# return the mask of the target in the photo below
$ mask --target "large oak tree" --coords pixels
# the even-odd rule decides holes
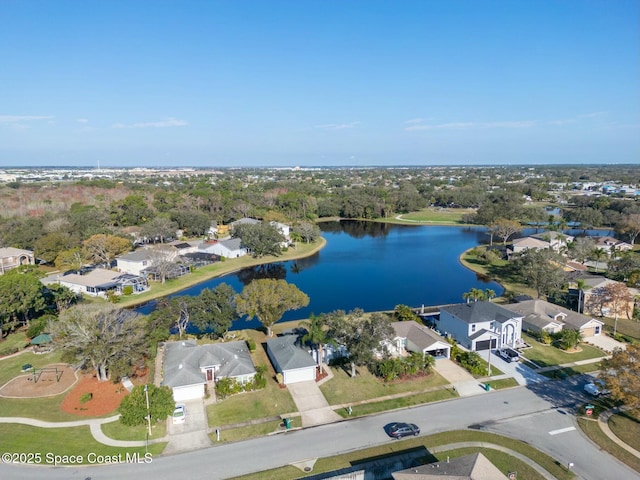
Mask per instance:
[[[284,280],[260,279],[253,281],[243,288],[242,292],[235,297],[236,307],[239,314],[248,316],[248,321],[256,317],[266,329],[268,336],[272,335],[271,327],[279,320],[286,311],[298,309],[309,305],[309,297],[303,292],[298,289],[296,285],[288,283]]]

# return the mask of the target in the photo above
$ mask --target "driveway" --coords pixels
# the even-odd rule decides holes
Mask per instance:
[[[508,376],[512,377],[517,381],[519,385],[528,385],[546,381],[549,379],[537,373],[532,369],[521,362],[507,362],[495,353],[495,349],[491,353],[491,365],[496,367]],[[489,350],[485,350],[478,352],[484,360],[488,361],[489,357]]]
[[[466,370],[449,359],[442,358],[435,361],[435,370],[454,386],[458,393],[462,397],[480,394],[486,392],[483,385]]]
[[[343,418],[332,410],[315,381],[305,381],[289,384],[287,387],[301,416],[302,426],[307,427],[331,423],[342,419]]]
[[[168,424],[167,430],[169,442],[163,454],[169,454],[210,447],[212,443],[208,435],[209,426],[203,399],[179,402],[186,406],[186,411],[185,422],[181,424],[173,424],[171,417],[167,420]]]
[[[606,335],[601,334],[594,336],[585,338],[585,342],[593,345],[609,353],[614,352],[612,351],[617,348],[626,349],[625,344],[618,341]]]

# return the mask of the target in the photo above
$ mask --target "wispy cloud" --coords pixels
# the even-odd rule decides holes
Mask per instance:
[[[331,124],[317,125],[313,128],[320,129],[335,130],[350,129],[355,127],[361,123],[362,122],[356,121],[352,122],[339,124]]]
[[[497,122],[456,122],[437,124],[417,124],[409,126],[404,129],[407,131],[441,130],[454,129],[473,129],[502,128],[528,128],[535,125],[535,121],[501,121]]]
[[[159,121],[151,122],[143,122],[131,124],[117,123],[111,126],[114,128],[121,129],[124,128],[156,128],[179,127],[189,125],[186,121],[177,119],[172,117],[167,118]]]
[[[413,118],[415,119],[410,119],[405,121],[404,124],[412,125],[424,123],[424,119],[422,118]]]
[[[577,115],[573,117],[562,119],[551,120],[547,122],[549,125],[560,126],[577,123],[582,120],[595,118],[604,116],[607,112],[600,111],[598,112],[593,112],[582,114]]]
[[[0,115],[0,125],[5,125],[23,128],[28,128],[30,122],[49,120],[50,121],[54,119],[54,116],[45,116],[23,115]]]
[[[76,122],[83,124],[88,124],[89,122],[89,120],[85,118],[80,118],[76,119]]]

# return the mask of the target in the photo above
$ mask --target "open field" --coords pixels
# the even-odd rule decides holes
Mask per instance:
[[[413,212],[405,214],[399,215],[393,219],[385,219],[386,222],[395,223],[413,223],[439,225],[464,225],[463,216],[475,212],[475,209],[458,209],[433,207],[429,207],[418,212]]]

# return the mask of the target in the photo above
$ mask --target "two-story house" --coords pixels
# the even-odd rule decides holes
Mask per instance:
[[[487,301],[480,301],[476,302],[450,305],[441,308],[439,318],[436,322],[437,329],[450,335],[460,344],[466,348],[473,351],[491,349],[489,348],[515,347],[521,344],[522,315],[510,311],[503,307]]]

